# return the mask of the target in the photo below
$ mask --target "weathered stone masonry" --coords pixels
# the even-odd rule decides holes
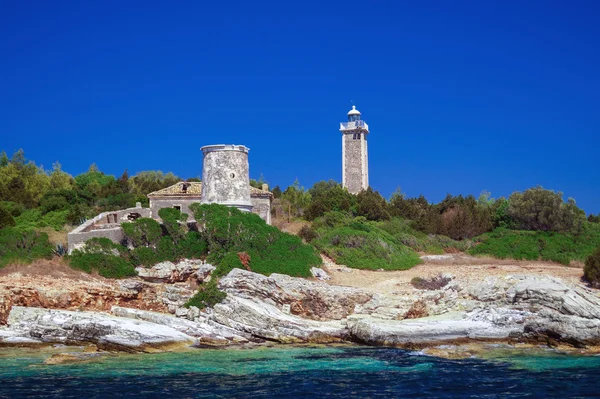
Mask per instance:
[[[367,138],[369,133],[368,126],[362,119],[359,112],[354,105],[353,108],[348,114],[348,122],[340,123],[340,130],[342,133],[342,178],[343,186],[347,188],[350,193],[356,194],[363,190],[367,189],[369,185],[368,176],[368,143]]]

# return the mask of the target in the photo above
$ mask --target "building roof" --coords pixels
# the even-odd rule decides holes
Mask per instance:
[[[202,191],[202,182],[184,182],[182,181],[168,187],[150,193],[146,196],[150,198],[157,197],[201,197]],[[263,190],[250,186],[250,193],[251,197],[272,197],[272,193],[268,191]]]
[[[357,107],[353,105],[352,108],[353,109],[349,111],[347,115],[349,116],[352,115],[361,115],[361,113],[355,108]]]

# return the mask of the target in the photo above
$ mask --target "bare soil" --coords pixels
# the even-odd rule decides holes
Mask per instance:
[[[455,276],[457,282],[464,286],[472,281],[481,280],[488,276],[525,275],[548,275],[558,277],[569,283],[580,283],[583,275],[583,269],[579,267],[566,266],[550,262],[534,261],[501,260],[490,258],[474,257],[462,254],[455,254],[437,259],[429,259],[411,269],[403,271],[376,271],[352,269],[342,265],[338,265],[323,255],[324,263],[324,268],[331,277],[330,284],[357,287],[380,293],[388,293],[412,291],[413,287],[410,282],[414,277],[429,278],[442,274],[449,273]]]

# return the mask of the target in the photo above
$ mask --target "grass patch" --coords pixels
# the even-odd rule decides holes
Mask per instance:
[[[551,261],[567,265],[572,261],[584,261],[600,244],[600,225],[586,222],[581,233],[576,234],[536,231],[524,231],[500,229],[482,235],[475,238],[476,245],[467,252],[474,255],[490,255],[502,259],[508,258],[522,260],[542,260]]]
[[[375,270],[379,269],[390,270],[406,270],[422,262],[418,254],[410,248],[379,227],[377,223],[368,221],[363,217],[352,218],[338,212],[332,212],[316,220],[314,226],[318,237],[312,240],[312,244],[319,250],[331,258],[336,262],[354,268]]]

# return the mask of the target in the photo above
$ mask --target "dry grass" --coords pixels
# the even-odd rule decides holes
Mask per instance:
[[[55,257],[51,260],[45,259],[40,259],[28,264],[10,264],[0,269],[0,277],[16,274],[32,276],[41,276],[53,278],[65,278],[77,280],[83,280],[98,279],[98,276],[93,276],[84,272],[72,269],[62,257]]]
[[[50,227],[38,228],[37,231],[46,233],[48,235],[50,243],[56,245],[60,243],[67,245],[67,237],[68,231],[70,231],[72,227],[65,226],[62,231],[57,231]]]
[[[300,230],[305,226],[310,226],[310,222],[302,220],[296,220],[292,219],[289,223],[286,217],[272,217],[272,225],[280,229],[281,231],[292,234],[297,235]]]

